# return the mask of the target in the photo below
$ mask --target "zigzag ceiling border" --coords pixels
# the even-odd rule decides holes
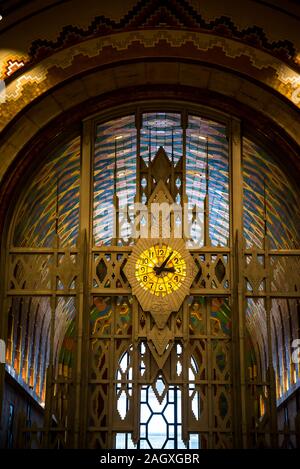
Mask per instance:
[[[60,51],[44,60],[33,68],[10,81],[6,88],[6,97],[5,104],[1,106],[0,125],[0,131],[27,105],[62,82],[69,79],[75,79],[77,74],[89,73],[94,69],[103,66],[109,66],[123,61],[152,59],[160,57],[179,61],[184,59],[220,66],[234,73],[242,73],[245,77],[249,77],[269,88],[273,89],[300,108],[300,76],[279,60],[266,53],[249,46],[242,45],[236,41],[202,33],[194,33],[186,31],[169,31],[157,29],[114,34],[106,37],[93,39]]]

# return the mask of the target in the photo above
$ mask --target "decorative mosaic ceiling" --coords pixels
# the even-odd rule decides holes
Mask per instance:
[[[186,1],[168,0],[163,1],[153,0],[148,2],[138,2],[119,22],[104,16],[96,17],[86,29],[73,26],[65,26],[56,39],[38,39],[34,41],[28,51],[20,53],[7,49],[3,49],[0,61],[3,65],[1,77],[6,80],[5,97],[0,100],[3,104],[0,119],[0,129],[4,129],[19,112],[36,99],[56,88],[67,80],[74,79],[78,75],[89,74],[96,68],[109,66],[125,60],[143,60],[166,57],[175,60],[189,60],[220,67],[233,73],[247,77],[266,88],[270,88],[300,108],[299,55],[295,47],[290,40],[271,40],[263,29],[254,25],[240,29],[230,18],[223,15],[208,21]],[[86,99],[94,94],[87,93]],[[149,82],[145,76],[144,83]]]
[[[28,51],[27,57],[22,60],[8,60],[7,64],[3,63],[3,79],[15,73],[22,67],[28,67],[51,55],[65,47],[80,43],[94,37],[105,36],[122,31],[130,31],[161,26],[177,29],[188,29],[199,32],[204,31],[222,37],[229,37],[267,52],[293,66],[299,65],[296,48],[290,40],[270,40],[262,28],[254,25],[244,28],[238,27],[230,17],[223,15],[208,21],[186,0],[152,0],[147,2],[139,0],[119,21],[103,15],[95,17],[86,28],[69,25],[64,27],[56,39],[37,39],[33,41]]]

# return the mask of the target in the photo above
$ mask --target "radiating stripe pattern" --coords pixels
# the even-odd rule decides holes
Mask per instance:
[[[6,358],[6,369],[34,399],[43,404],[45,400],[46,386],[46,372],[49,364],[51,310],[49,297],[12,297],[10,314],[15,318],[10,336],[12,340]],[[74,297],[58,297],[55,313],[55,327],[53,343],[53,350],[54,372],[59,376],[71,378],[74,355],[75,316],[76,312]]]
[[[20,247],[36,248],[53,246],[54,240],[57,232],[60,247],[74,246],[77,242],[79,230],[79,196],[80,174],[80,136],[77,136],[48,156],[33,175],[17,213],[13,233],[13,245]],[[16,319],[15,324],[21,325],[24,334],[17,333],[16,327],[11,333],[13,350],[20,350],[20,359],[13,355],[7,358],[7,369],[32,396],[42,404],[45,400],[45,391],[46,369],[49,363],[49,352],[51,311],[49,297],[33,297],[17,297],[12,299],[12,314]],[[68,326],[75,318],[75,303],[73,298],[58,297],[55,314],[54,357],[57,373],[62,371],[57,369],[59,352]],[[52,260],[49,259],[43,269],[48,270]],[[32,258],[38,259],[38,255],[33,254]],[[45,271],[38,274],[43,277]]]
[[[265,151],[261,147],[247,139],[243,138],[244,200],[244,233],[248,246],[255,244],[261,248],[264,234],[264,209],[266,209],[267,223],[267,234],[271,248],[290,248],[299,247],[300,227],[300,210],[299,197],[296,192],[291,183],[291,179],[283,171],[284,162],[280,165]]]
[[[56,230],[56,216],[58,216],[57,230],[61,246],[74,245],[77,241],[79,226],[79,192],[80,170],[80,137],[76,137],[52,154],[35,174],[23,200],[22,204],[17,214],[13,240],[15,246],[38,247],[50,247],[53,243]]]
[[[134,201],[136,178],[136,138],[135,117],[132,115],[110,121],[97,127],[95,146],[94,169],[94,201],[93,228],[94,244],[98,246],[110,244],[114,236],[114,212],[113,208],[114,186],[114,175],[116,169],[116,194],[118,198],[120,210],[125,209],[127,205],[131,209]],[[130,234],[130,226],[126,219],[122,221],[122,226],[119,233],[121,238],[127,239]]]
[[[196,206],[200,213],[198,219],[191,228],[191,235],[196,245],[203,245],[203,206],[206,188],[206,173],[207,151],[208,146],[208,179],[210,237],[213,245],[227,245],[229,234],[229,195],[228,172],[228,143],[226,137],[226,129],[224,125],[209,120],[194,116],[189,116],[189,122],[187,132],[186,155],[186,190],[189,202],[189,208]],[[116,190],[120,210],[133,204],[135,195],[136,175],[136,133],[134,116],[126,116],[98,126],[95,147],[94,174],[94,207],[93,224],[94,241],[95,245],[109,244],[114,236],[113,198],[114,194],[114,172],[116,168]],[[140,154],[147,166],[153,160],[159,148],[163,147],[170,161],[176,166],[183,154],[183,131],[181,125],[181,115],[177,113],[144,113],[142,120],[142,126],[140,136],[141,147]],[[130,235],[130,225],[125,221],[120,230],[120,237],[126,240]]]
[[[12,328],[9,332],[11,342],[7,348],[6,365],[6,369],[10,375],[14,377],[23,388],[36,400],[41,403],[45,403],[46,381],[46,372],[49,362],[50,322],[51,311],[49,297],[15,297],[11,299],[9,317],[15,318],[12,324]]]
[[[208,175],[209,217],[209,232],[212,246],[223,246],[227,245],[229,236],[229,173],[228,150],[228,142],[226,136],[226,126],[220,123],[199,117],[195,116],[189,116],[187,133],[186,154],[186,191],[190,208],[196,206],[200,212],[199,217],[200,222],[193,224],[191,233],[194,244],[202,246],[204,242],[203,224],[204,220],[204,200],[206,193],[206,171]]]
[[[299,197],[290,177],[284,171],[284,162],[277,161],[256,143],[244,138],[243,143],[244,217],[244,236],[248,247],[255,246],[262,248],[265,234],[272,249],[287,249],[300,248],[300,212]],[[273,299],[271,314],[273,363],[277,382],[277,398],[279,399],[285,396],[294,385],[299,384],[300,370],[299,365],[292,366],[292,350],[290,346],[292,340],[298,336],[297,303],[295,299]],[[267,371],[267,332],[265,303],[262,298],[254,299],[248,298],[246,312],[246,323],[255,348],[256,357],[260,357],[261,372],[264,376]],[[284,266],[285,258],[281,257],[279,261],[283,267],[278,273],[281,288],[285,286],[287,270]]]
[[[146,164],[149,165],[149,162],[153,160],[159,148],[163,147],[170,161],[172,161],[176,166],[182,155],[182,138],[181,115],[177,113],[160,113],[147,113],[143,114],[141,134],[141,156]]]

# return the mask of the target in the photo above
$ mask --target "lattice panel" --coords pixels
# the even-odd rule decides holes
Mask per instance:
[[[117,410],[114,411],[114,426],[120,429],[124,426],[126,429],[128,421],[131,422],[133,412],[132,393],[132,384],[127,383],[127,384],[122,383],[118,383],[117,388],[116,396]]]
[[[232,413],[231,402],[232,398],[231,393],[231,389],[229,385],[213,385],[213,414],[214,418],[213,419],[215,429],[220,429],[227,430],[231,429],[232,423]]]
[[[91,341],[90,356],[90,372],[89,370],[90,380],[93,382],[103,380],[108,380],[109,378],[110,351],[110,340],[101,339],[101,340],[95,339]]]
[[[200,443],[199,448],[203,449],[207,449],[209,447],[208,438],[208,434],[203,432],[202,431],[199,435]]]
[[[270,260],[271,266],[271,291],[291,293],[300,292],[300,256],[271,256]]]
[[[229,261],[229,256],[226,254],[203,253],[203,254],[191,251],[197,269],[197,273],[192,286],[193,291],[201,293],[205,291],[206,294],[230,293],[230,285],[229,280],[230,276]],[[95,293],[100,290],[104,292],[107,289],[121,289],[126,292],[130,293],[131,289],[123,269],[131,252],[99,252],[93,254],[93,290]]]
[[[107,448],[108,446],[108,435],[107,430],[102,431],[88,432],[87,441],[87,447],[90,449],[100,449]]]
[[[231,377],[231,342],[228,340],[211,340],[211,351],[212,357],[211,355],[212,371],[212,377],[214,381],[230,381]]]
[[[230,433],[215,432],[213,435],[213,448],[216,449],[231,449],[233,446],[233,441],[232,434]]]
[[[259,255],[256,247],[253,247],[253,249],[247,251],[244,261],[244,268],[245,288],[254,295],[262,294],[261,292],[265,291],[265,283],[267,276],[267,271],[265,268],[265,255]]]
[[[198,272],[192,285],[192,289],[203,290],[216,290],[216,294],[220,291],[225,292],[230,290],[229,280],[230,276],[229,261],[228,255],[207,253],[195,253],[191,252],[198,270]]]
[[[190,431],[203,431],[207,430],[208,426],[209,411],[208,406],[208,385],[196,385],[190,382],[189,386],[188,399],[189,397],[188,406],[188,416],[189,414],[188,425]]]
[[[116,376],[115,393],[115,399],[113,405],[113,414],[114,428],[128,428],[128,423],[132,423],[132,418],[134,409],[133,402],[133,348],[130,342],[125,340],[120,341],[116,340],[115,343],[115,352],[114,354],[116,362],[115,372]]]
[[[51,275],[52,261],[51,256],[39,254],[11,254],[9,260],[10,264],[9,271],[8,285],[10,290],[51,290]]]
[[[190,343],[189,353],[190,355],[190,361],[189,365],[190,373],[190,380],[193,381],[203,380],[207,380],[207,376],[208,371],[207,366],[208,361],[207,354],[207,342],[205,339],[199,340],[192,340]]]
[[[33,293],[42,291],[51,293],[54,289],[60,293],[72,292],[75,294],[77,286],[77,280],[80,273],[78,258],[78,254],[72,253],[70,249],[67,249],[63,252],[57,254],[57,264],[55,265],[55,259],[53,254],[46,255],[38,253],[34,254],[26,253],[10,254],[9,261],[10,261],[8,283],[9,293],[13,295],[16,291],[25,290],[29,290]]]
[[[54,386],[54,394],[52,400],[52,415],[54,416],[56,425],[59,427],[65,427],[67,430],[68,421],[70,418],[70,409],[71,389],[69,383],[59,380]]]
[[[78,258],[76,254],[71,254],[70,250],[68,250],[63,254],[58,255],[58,264],[55,270],[56,280],[56,290],[75,290],[77,285],[76,282],[79,275],[79,267]]]
[[[106,383],[94,385],[90,384],[89,386],[88,401],[89,405],[88,420],[88,427],[90,430],[95,429],[106,428],[108,424],[109,404],[109,385],[110,384]]]
[[[93,255],[93,288],[96,292],[98,288],[99,289],[125,289],[130,292],[129,284],[123,270],[127,261],[129,253],[125,252],[99,252]]]
[[[270,280],[270,293],[275,296],[293,295],[298,296],[300,289],[300,256],[294,255],[279,255],[280,251],[275,255],[269,252],[254,247],[245,251],[244,262],[244,271],[243,273],[248,296],[263,296],[266,292],[266,281]],[[270,265],[269,271],[265,266],[268,261]]]
[[[142,341],[139,345],[138,355],[140,362],[140,366],[136,373],[136,376],[139,382],[142,384],[152,383],[155,379],[159,371],[157,363],[153,357],[148,345],[147,345],[146,341]],[[165,366],[166,368],[166,374],[168,374],[168,360]]]

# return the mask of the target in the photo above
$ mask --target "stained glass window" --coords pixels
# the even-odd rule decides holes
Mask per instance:
[[[267,233],[271,248],[291,248],[299,246],[300,239],[299,238],[300,228],[299,224],[300,216],[300,207],[296,192],[291,183],[291,179],[287,177],[280,165],[265,151],[261,147],[247,139],[243,138],[244,200],[244,232],[248,246],[255,244],[261,248],[264,234],[264,213],[266,210],[267,224],[266,222]]]
[[[213,245],[227,245],[229,234],[229,221],[228,144],[226,136],[226,127],[222,124],[194,116],[190,116],[187,132],[186,147],[186,191],[188,198],[188,206],[191,211],[196,206],[199,213],[198,219],[191,227],[192,244],[199,246],[203,245],[204,239],[204,200],[206,193],[206,177],[208,177],[209,213],[210,238]],[[126,116],[98,126],[95,147],[94,182],[94,217],[93,221],[95,245],[109,244],[114,237],[114,190],[118,198],[120,214],[120,237],[125,241],[129,239],[131,232],[131,219],[122,214],[122,209],[127,207],[132,208],[136,191],[136,132],[134,116]],[[163,148],[169,160],[175,169],[183,155],[183,131],[181,125],[181,115],[174,113],[144,113],[142,120],[142,127],[140,133],[140,155],[147,166],[152,162],[159,149]],[[175,202],[181,204],[180,195]],[[141,203],[147,203],[146,199],[142,198]],[[178,180],[176,184],[180,186],[182,182]],[[116,173],[116,184],[113,183]]]
[[[117,449],[132,449],[136,448],[143,449],[196,449],[200,447],[200,436],[196,434],[192,435],[188,443],[184,443],[182,436],[182,387],[174,385],[167,385],[162,375],[158,375],[152,385],[145,385],[141,386],[140,395],[140,438],[138,444],[134,444],[129,433],[117,433],[115,444]],[[117,373],[117,406],[120,416],[124,420],[129,409],[129,399],[132,395],[132,366],[130,353],[126,351],[121,358]],[[195,385],[195,377],[198,368],[195,360],[192,356],[189,372],[189,393],[192,398],[192,410],[196,419],[199,420],[202,411],[198,392]],[[178,357],[182,355],[182,346],[179,344],[176,345]],[[142,375],[145,368],[142,359],[139,364]],[[141,357],[145,352],[145,345],[142,341],[141,346]],[[128,381],[127,386],[123,382],[125,374]],[[129,351],[132,352],[132,346]]]
[[[169,159],[173,164],[177,164],[182,155],[182,137],[181,118],[180,114],[172,113],[163,113],[147,113],[143,114],[143,117],[141,133],[141,156],[147,165],[153,160],[159,148],[163,147]]]
[[[189,208],[192,209],[195,205],[199,210],[199,221],[192,225],[191,234],[194,244],[201,246],[204,242],[204,200],[206,193],[206,177],[208,177],[209,215],[209,232],[212,245],[227,245],[229,234],[229,174],[228,151],[228,142],[226,136],[226,127],[222,124],[195,116],[189,116],[187,133],[186,154],[186,191],[188,198]]]
[[[14,246],[38,247],[42,246],[49,247],[53,244],[56,228],[60,241],[61,246],[65,246],[69,244],[74,245],[77,241],[79,229],[79,193],[80,171],[80,137],[76,137],[70,142],[60,148],[46,160],[33,179],[31,184],[25,195],[17,217],[14,234]]]
[[[136,181],[136,137],[135,118],[133,115],[117,119],[104,124],[97,127],[95,147],[94,174],[94,207],[93,226],[94,244],[98,246],[105,244],[110,244],[114,236],[114,194],[118,196],[119,208],[121,212],[123,208],[131,207],[134,201]],[[122,219],[122,225],[119,235],[126,240],[130,234],[130,228],[127,220]]]
[[[300,207],[298,201],[296,189],[293,185],[291,178],[285,174],[283,166],[272,157],[260,146],[244,137],[243,142],[244,209],[244,233],[247,247],[256,246],[262,249],[265,235],[272,249],[286,249],[299,248],[300,218]],[[272,359],[276,377],[276,388],[278,402],[292,390],[295,383],[299,381],[299,364],[293,364],[292,359],[293,350],[291,346],[297,327],[297,302],[294,298],[284,299],[273,298],[272,303],[271,315],[272,327],[272,339],[273,355]],[[266,376],[269,359],[267,355],[267,343],[266,306],[262,298],[253,299],[249,298],[247,302],[246,313],[246,321],[247,327],[254,344],[256,355],[259,359],[262,375]],[[300,261],[297,255],[293,259],[282,256],[277,257],[271,256],[270,260],[273,271],[271,286],[272,291],[276,289],[275,283],[282,290],[288,289],[288,279],[285,273],[295,269],[295,264],[290,263]],[[260,262],[263,267],[264,259],[261,255]]]
[[[91,207],[79,207],[81,171],[81,140],[78,136],[51,153],[37,169],[17,208],[8,255],[7,289],[8,293],[8,331],[6,369],[38,403],[45,405],[46,373],[51,359],[54,366],[52,378],[54,414],[58,422],[61,414],[63,425],[70,425],[64,414],[65,388],[73,380],[76,351],[78,306],[86,322],[84,330],[89,336],[87,394],[90,403],[87,433],[91,446],[107,447],[115,442],[119,448],[194,448],[212,446],[228,447],[232,445],[233,421],[231,408],[232,372],[231,362],[232,314],[230,297],[236,288],[232,259],[234,240],[230,240],[230,173],[228,128],[224,123],[191,114],[187,115],[187,129],[182,127],[185,120],[180,112],[145,112],[138,116],[133,114],[96,124],[92,148],[91,193],[92,215],[86,238],[78,240],[80,229],[79,208],[84,221],[88,219]],[[183,323],[189,340],[180,342],[183,335],[177,335],[165,364],[160,364],[161,354],[148,344],[155,343],[146,330],[155,320],[138,305],[124,272],[124,267],[131,252],[134,214],[133,206],[138,197],[145,205],[151,200],[175,201],[179,208],[187,195],[190,229],[187,239],[197,271],[183,307],[169,317],[170,330],[180,331]],[[292,364],[291,344],[299,325],[297,300],[292,296],[298,287],[297,278],[291,288],[286,273],[292,271],[300,256],[270,253],[271,292],[280,291],[282,296],[271,300],[271,328],[272,356],[268,357],[268,335],[265,297],[250,296],[252,292],[243,268],[246,329],[246,364],[250,378],[267,379],[267,369],[272,357],[276,377],[278,403],[299,385],[300,366]],[[272,248],[299,248],[300,212],[297,191],[281,164],[258,145],[245,138],[242,145],[243,155],[244,204],[243,211],[244,235],[248,246],[262,247],[265,233]],[[132,415],[137,404],[140,412],[139,443],[132,442]],[[260,418],[265,414],[266,390],[262,390],[257,402]],[[223,436],[206,422],[208,408],[215,427],[226,429]],[[86,278],[83,290],[91,302],[81,301],[81,281]],[[258,257],[263,271],[266,254],[260,252]],[[185,398],[188,402],[188,415],[181,415]],[[250,256],[247,250],[241,254],[246,266]],[[170,225],[178,220],[169,214],[167,220]],[[107,431],[109,419],[115,419],[113,426]],[[205,239],[205,222],[208,228],[209,240]],[[160,218],[151,214],[152,225]],[[263,284],[258,291],[266,294]],[[185,429],[189,428],[189,443]],[[54,243],[58,235],[58,248]]]

